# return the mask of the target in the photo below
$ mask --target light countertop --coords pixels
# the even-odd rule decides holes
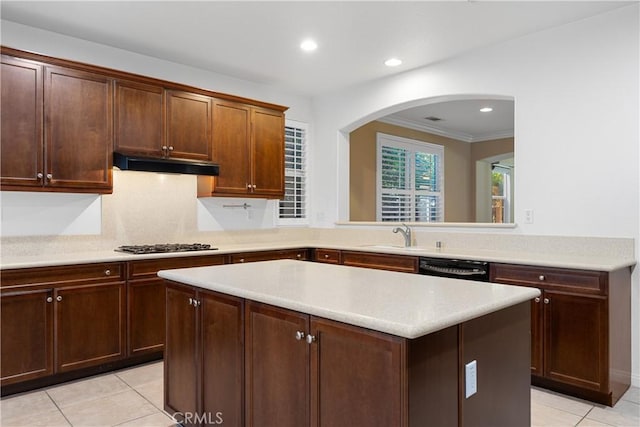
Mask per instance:
[[[219,255],[242,252],[306,248],[319,248],[393,254],[411,256],[422,256],[442,258],[476,260],[492,262],[590,270],[597,271],[611,271],[636,265],[636,261],[631,257],[611,256],[604,251],[598,255],[580,255],[551,252],[547,253],[535,252],[453,248],[438,250],[434,248],[414,247],[408,249],[389,245],[324,243],[320,241],[297,241],[287,242],[229,245],[221,245],[211,244],[219,250],[188,252],[136,255],[112,251],[87,251],[83,252],[43,253],[19,256],[3,253],[0,263],[0,269],[11,269],[104,262],[117,262],[147,259],[156,259],[191,256]]]
[[[158,275],[166,279],[326,318],[407,338],[416,338],[513,305],[530,300],[540,294],[539,290],[533,288],[474,282],[462,280],[327,264],[302,262],[291,260],[280,260],[241,264],[232,264],[160,271]]]

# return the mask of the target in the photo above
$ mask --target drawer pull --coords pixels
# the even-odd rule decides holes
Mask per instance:
[[[296,256],[298,259],[302,258],[302,255],[301,254],[297,254]]]
[[[546,279],[544,275],[540,275],[539,278],[540,281],[544,281]]]
[[[239,261],[240,263],[244,263],[245,261],[244,257],[243,259],[242,257]]]
[[[112,270],[109,269],[105,270],[105,274],[106,276],[110,276],[111,275],[111,271]]]
[[[544,302],[545,304],[549,304],[550,302],[551,301],[547,298],[544,298]]]
[[[324,257],[325,259],[329,259],[329,255],[327,254],[325,254]]]

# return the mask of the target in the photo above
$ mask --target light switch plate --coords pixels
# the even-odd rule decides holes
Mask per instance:
[[[477,361],[473,360],[465,365],[465,397],[468,398],[477,392]]]

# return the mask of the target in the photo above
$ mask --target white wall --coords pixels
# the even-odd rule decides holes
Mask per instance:
[[[312,219],[312,225],[331,227],[335,220],[348,220],[348,149],[347,132],[381,115],[419,104],[421,99],[454,94],[482,94],[515,96],[515,161],[517,166],[515,205],[516,228],[491,231],[529,235],[554,235],[634,238],[638,254],[640,181],[639,104],[639,5],[635,4],[615,11],[469,53],[451,60],[322,96],[314,99],[315,126],[314,185],[311,189],[316,209]],[[633,364],[634,383],[640,386],[640,334],[638,268],[635,269],[632,286]],[[534,209],[534,224],[523,224],[524,209]]]

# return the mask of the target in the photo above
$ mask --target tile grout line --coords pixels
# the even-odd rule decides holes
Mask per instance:
[[[47,388],[44,391],[47,396],[52,402],[57,409],[71,427],[73,427],[73,425],[66,415],[62,410],[57,403],[50,395]]]

